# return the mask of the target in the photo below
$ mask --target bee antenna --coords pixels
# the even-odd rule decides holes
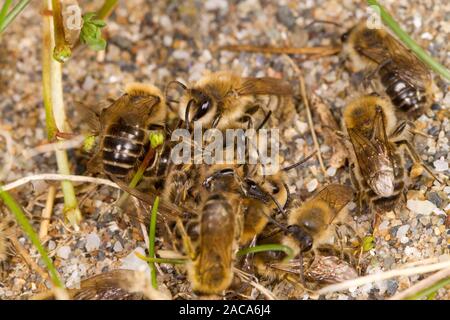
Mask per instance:
[[[317,19],[315,19],[304,28],[308,29],[312,26],[317,23],[328,24],[334,25],[340,28],[342,28],[342,24],[332,21]]]
[[[281,170],[285,171],[288,171],[301,165],[307,161],[314,156],[317,152],[318,151],[315,151],[309,155],[305,158],[296,163],[286,167]]]
[[[173,81],[169,81],[166,86],[164,91],[164,95],[167,97],[168,90],[171,85],[174,84],[178,85],[180,87],[184,90],[187,90],[187,86],[180,82],[181,81],[175,80],[171,80]]]
[[[272,114],[272,111],[270,110],[265,117],[260,125],[258,126],[257,131],[261,129],[267,122]]]
[[[190,109],[194,101],[192,98],[191,101],[190,99],[186,108],[185,115],[185,119],[186,127],[188,130],[190,126],[189,115]]]
[[[291,195],[288,185],[284,182],[283,181],[283,185],[286,191],[287,195],[287,199],[285,205],[283,206],[283,210],[287,210],[286,209],[290,203],[291,201]]]
[[[300,267],[300,279],[303,286],[306,287],[306,284],[304,274],[303,259],[303,255],[302,251],[299,255]]]

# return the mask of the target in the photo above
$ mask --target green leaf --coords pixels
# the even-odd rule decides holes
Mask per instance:
[[[83,26],[80,35],[80,39],[81,43],[87,44],[90,48],[96,51],[100,51],[106,49],[106,41],[102,37],[101,28],[105,27],[106,23],[100,19],[96,19],[96,13],[87,13],[83,15]]]
[[[365,252],[369,251],[374,248],[375,244],[375,240],[373,236],[367,236],[363,239],[362,248],[363,246],[363,251]]]

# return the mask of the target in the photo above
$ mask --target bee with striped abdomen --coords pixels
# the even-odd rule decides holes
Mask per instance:
[[[393,104],[399,110],[406,113],[412,118],[417,118],[426,112],[433,102],[433,83],[431,75],[425,64],[383,28],[378,28],[374,29],[366,27],[366,22],[361,22],[342,35],[344,57],[348,60],[350,69],[354,72],[358,72],[363,71],[366,75],[366,79],[374,78],[374,83],[379,92],[385,92]]]

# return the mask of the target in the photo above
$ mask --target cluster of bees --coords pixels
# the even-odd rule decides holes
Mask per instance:
[[[306,285],[305,281],[317,283],[333,283],[358,276],[352,265],[335,255],[324,256],[321,251],[331,239],[342,240],[337,228],[345,223],[347,204],[354,199],[362,212],[367,206],[373,216],[399,208],[407,190],[404,149],[415,163],[426,168],[413,146],[414,120],[432,105],[432,78],[426,67],[400,43],[383,29],[368,29],[362,21],[342,36],[342,53],[351,72],[365,72],[364,84],[373,89],[373,93],[365,94],[349,102],[343,112],[342,132],[337,133],[348,147],[352,186],[329,183],[304,203],[290,195],[286,172],[304,161],[283,169],[276,174],[264,176],[259,174],[260,165],[240,164],[175,164],[169,161],[173,145],[169,134],[178,127],[192,130],[194,121],[200,122],[204,129],[214,128],[221,130],[243,128],[259,129],[270,126],[272,120],[287,110],[294,110],[294,91],[287,81],[273,78],[245,78],[230,72],[223,71],[209,74],[190,87],[176,81],[167,86],[178,85],[180,96],[176,101],[153,85],[131,84],[125,88],[125,93],[99,114],[93,131],[98,138],[97,150],[88,164],[89,171],[105,174],[138,199],[140,205],[152,204],[156,195],[160,196],[159,221],[174,249],[187,257],[187,275],[193,291],[202,295],[218,295],[233,287],[235,268],[248,268],[265,277],[293,278]],[[164,132],[166,138],[163,144],[157,147],[145,172],[143,182],[134,189],[129,187],[128,183],[151,150],[149,135],[155,131]],[[246,247],[273,243],[285,245],[292,249],[295,259],[286,262],[287,253],[281,251],[268,251],[255,253],[248,259],[237,259],[238,250]],[[342,259],[344,250],[342,243],[339,251]],[[309,256],[310,264],[306,264],[302,259]],[[312,268],[314,264],[328,269]]]

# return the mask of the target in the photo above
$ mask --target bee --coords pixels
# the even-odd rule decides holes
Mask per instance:
[[[139,272],[131,270],[125,270],[117,269],[102,273],[81,281],[78,288],[66,290],[71,300],[132,300],[155,299],[169,299],[170,297],[163,296],[150,287],[147,277]],[[38,294],[31,298],[33,300],[54,300],[55,296],[53,291],[48,291],[43,293]]]
[[[188,196],[195,199],[190,202],[196,204],[194,221],[189,221],[186,228],[179,220],[177,225],[182,235],[185,250],[190,258],[187,267],[188,277],[194,292],[202,294],[218,294],[229,287],[233,279],[233,266],[242,228],[242,200],[237,192],[238,185],[233,174],[224,174],[229,170],[219,165],[214,166],[198,165],[196,169],[198,176],[191,186]],[[223,174],[205,184],[200,183],[215,172],[220,170]],[[182,188],[177,188],[179,193]]]
[[[100,172],[128,181],[145,154],[145,149],[149,144],[149,132],[152,130],[163,130],[167,113],[167,109],[164,97],[159,89],[151,85],[137,83],[133,83],[126,86],[125,93],[108,107],[102,110],[101,114],[94,120],[96,129],[94,133],[99,138],[99,142],[96,152],[88,164],[88,170],[91,172]]]
[[[342,35],[343,49],[343,53],[349,62],[349,68],[354,72],[365,72],[368,80],[376,76],[376,81],[373,82],[380,92],[385,92],[390,99],[393,105],[401,111],[407,113],[410,117],[415,119],[428,110],[433,102],[433,83],[431,75],[424,63],[385,30],[381,28],[375,29],[368,28],[364,22],[361,22]]]
[[[405,189],[406,173],[404,169],[404,160],[396,145],[392,140],[397,133],[396,127],[396,120],[393,108],[389,101],[376,96],[364,96],[353,101],[346,106],[343,116],[344,125],[353,149],[351,175],[353,183],[358,191],[358,200],[361,208],[363,198],[365,198],[377,212],[384,212],[393,210],[397,207]]]
[[[228,71],[220,71],[205,76],[189,88],[179,83],[185,90],[178,104],[178,112],[180,119],[184,120],[186,127],[190,128],[195,120],[198,122],[206,129],[211,128],[216,128],[220,130],[242,128],[250,127],[251,128],[261,127],[273,111],[281,109],[281,105],[285,104],[293,94],[293,90],[289,84],[283,80],[269,77],[255,78],[246,78]],[[271,99],[267,102],[268,106],[262,106],[264,98],[268,96],[276,98],[277,102],[273,103]],[[260,124],[255,122],[260,120]]]
[[[313,251],[315,256],[320,256],[317,252],[318,248],[330,241],[337,233],[337,226],[341,223],[345,223],[346,216],[343,209],[353,198],[353,191],[351,187],[337,184],[329,184],[316,193],[313,197],[303,204],[294,201],[288,209],[287,227],[283,227],[281,231],[263,238],[258,241],[258,244],[275,243],[280,243],[289,247],[293,250],[294,257],[298,257],[301,259],[290,262],[283,261],[286,257],[285,252],[280,252],[270,251],[256,254],[254,258],[254,263],[258,273],[266,277],[271,278],[283,276],[286,272],[299,273],[303,278],[303,271],[304,267],[303,254]]]

